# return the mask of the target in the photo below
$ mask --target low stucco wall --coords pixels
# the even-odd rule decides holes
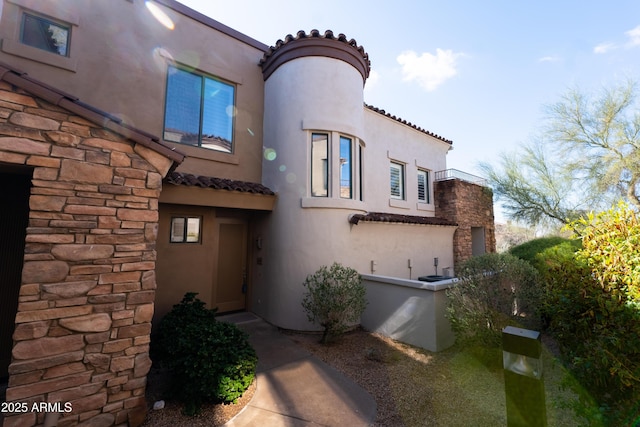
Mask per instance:
[[[457,279],[453,279],[432,283],[382,276],[362,274],[362,279],[367,291],[368,305],[361,317],[361,323],[364,328],[402,342],[423,348],[430,351],[441,351],[453,345],[456,340],[446,316],[447,299],[446,290],[457,283]]]

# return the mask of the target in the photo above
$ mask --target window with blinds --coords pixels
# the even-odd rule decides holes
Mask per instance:
[[[390,167],[390,188],[391,198],[397,199],[404,200],[405,196],[404,179],[404,165],[396,162],[391,162]]]
[[[422,170],[418,170],[418,176],[417,174],[418,184],[418,201],[422,203],[430,203],[429,192],[429,175],[428,171]]]

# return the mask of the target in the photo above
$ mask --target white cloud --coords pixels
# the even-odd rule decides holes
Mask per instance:
[[[598,54],[602,54],[607,53],[612,50],[618,49],[623,47],[628,48],[640,47],[640,24],[634,28],[625,32],[627,38],[627,42],[623,45],[622,43],[610,43],[612,42],[601,43],[594,47],[594,53]]]
[[[640,25],[626,32],[625,33],[629,39],[627,46],[629,47],[640,46]]]
[[[397,58],[397,62],[402,66],[403,81],[417,81],[419,85],[427,91],[433,91],[447,80],[457,75],[458,72],[456,68],[458,58],[465,54],[459,53],[455,53],[450,50],[443,50],[438,48],[435,55],[426,52],[419,56],[413,51],[406,51],[401,53]]]
[[[557,62],[561,60],[561,58],[557,56],[553,55],[555,56],[545,56],[538,59],[538,62]]]
[[[594,47],[594,53],[599,54],[604,54],[612,50],[617,49],[617,45],[614,43],[601,43]]]
[[[374,70],[372,69],[370,72],[368,77],[366,81],[364,91],[369,91],[373,89],[378,83],[380,79],[380,74]]]

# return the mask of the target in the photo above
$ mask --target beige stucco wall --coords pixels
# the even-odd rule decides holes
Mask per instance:
[[[371,273],[371,261],[376,261],[376,274],[410,278],[433,273],[433,257],[439,256],[441,266],[453,266],[452,237],[456,227],[374,223],[349,224],[349,215],[370,211],[380,211],[411,215],[434,216],[433,205],[417,209],[417,166],[432,170],[444,169],[448,144],[365,108],[363,101],[362,76],[349,64],[332,58],[304,57],[285,63],[273,73],[265,83],[265,148],[269,150],[263,168],[263,183],[278,193],[278,199],[269,220],[255,225],[263,248],[255,252],[251,309],[271,322],[285,328],[308,330],[317,328],[308,322],[300,304],[305,291],[302,284],[307,276],[322,266],[336,261],[364,273]],[[339,192],[337,140],[341,134],[354,138],[363,145],[363,201],[359,200],[357,176],[355,179],[356,197],[352,200],[342,199]],[[311,151],[310,137],[313,131],[329,132],[332,138],[330,156],[330,197],[311,197],[310,167]],[[408,200],[398,204],[389,201],[389,158],[407,163]],[[412,259],[412,269],[407,268]]]
[[[395,120],[365,108],[366,150],[366,202],[368,211],[391,212],[408,215],[435,216],[435,210],[433,202],[433,176],[434,172],[446,169],[446,154],[451,149],[451,145]],[[405,201],[391,199],[389,191],[389,169],[391,160],[405,165],[406,187]],[[430,187],[430,204],[418,203],[417,182],[417,173],[419,169],[429,171]]]
[[[258,63],[263,54],[262,50],[244,43],[162,5],[157,4],[171,19],[176,26],[172,31],[155,20],[143,1],[59,0],[52,2],[36,0],[4,0],[0,25],[0,60],[25,71],[31,76],[78,97],[85,102],[121,118],[125,122],[159,137],[163,132],[164,110],[167,67],[171,60],[217,77],[236,85],[236,107],[234,143],[235,153],[229,154],[176,144],[188,157],[178,170],[196,174],[259,182],[261,174],[262,138],[263,79]],[[70,50],[68,59],[19,43],[21,10],[29,10],[72,24]]]

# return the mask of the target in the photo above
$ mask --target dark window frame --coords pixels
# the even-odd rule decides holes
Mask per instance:
[[[200,244],[202,240],[202,226],[203,220],[202,216],[186,215],[172,215],[170,220],[169,239],[169,243],[188,244]],[[198,220],[197,240],[189,239],[189,220]],[[176,233],[175,233],[177,225],[177,220],[183,220],[182,232],[180,236]]]
[[[215,76],[188,67],[173,63],[168,65],[165,89],[164,121],[163,126],[163,138],[167,141],[208,149],[217,152],[228,154],[234,154],[235,148],[235,141],[237,93],[237,85]],[[167,122],[173,121],[169,117],[173,103],[180,102],[189,104],[193,100],[182,97],[173,99],[170,87],[172,75],[182,72],[199,80],[199,91],[197,107],[198,111],[197,118],[197,132],[184,132],[179,139],[171,137],[172,133],[178,134],[185,129],[176,129],[173,133]],[[227,105],[223,114],[216,110],[217,106],[207,105],[206,93],[209,88],[207,83],[218,85],[226,91],[231,91],[231,105]],[[202,142],[207,136],[204,131],[205,126],[213,126],[212,121],[222,122],[221,128],[227,128],[224,136],[211,134],[209,143]],[[213,108],[213,116],[205,116],[209,107]],[[228,107],[233,109],[231,114],[227,111]],[[228,118],[220,120],[225,114]],[[196,105],[192,104],[191,109]]]

